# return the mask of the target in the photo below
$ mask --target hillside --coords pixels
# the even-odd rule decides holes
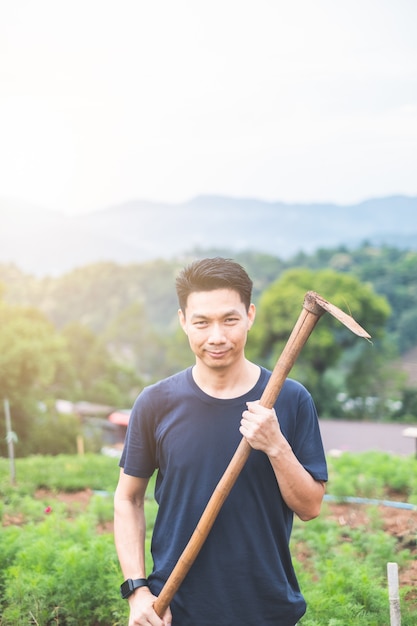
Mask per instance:
[[[40,275],[57,275],[93,262],[109,260],[121,263],[140,262],[157,258],[168,258],[191,250],[197,247],[224,247],[233,251],[256,250],[286,258],[299,252],[309,253],[321,247],[332,247],[342,244],[352,247],[366,240],[376,245],[387,244],[400,248],[417,249],[417,197],[396,196],[369,200],[352,206],[344,206],[329,204],[288,204],[251,199],[210,196],[201,196],[181,204],[168,204],[136,201],[85,214],[70,216],[0,198],[0,263],[12,262],[24,271]]]

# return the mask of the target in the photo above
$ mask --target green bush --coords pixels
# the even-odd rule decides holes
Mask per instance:
[[[8,463],[5,459],[0,458],[0,495],[6,494],[11,491],[22,493],[32,493],[37,489],[43,488],[55,491],[76,491],[88,488],[95,490],[106,490],[113,492],[118,479],[119,470],[117,460],[103,455],[90,453],[83,455],[69,455],[45,456],[37,455],[16,459],[15,465],[16,469],[16,486],[11,487]]]
[[[11,485],[8,460],[0,458],[0,509],[2,524],[0,531],[0,626],[119,626],[127,624],[129,606],[120,598],[119,587],[122,577],[117,558],[112,534],[100,530],[113,516],[113,495],[119,473],[117,460],[99,455],[88,454],[81,456],[35,456],[16,460],[16,485]],[[308,605],[307,613],[300,623],[304,626],[386,626],[389,622],[389,606],[386,575],[386,562],[397,562],[400,569],[408,566],[414,557],[409,549],[402,549],[395,538],[384,532],[377,507],[367,507],[367,525],[353,528],[330,519],[328,504],[324,502],[321,516],[307,524],[295,519],[292,540],[295,570]],[[339,496],[385,497],[394,491],[397,500],[417,497],[417,460],[377,453],[345,454],[337,459],[329,459],[330,478],[328,493]],[[153,496],[154,478],[150,483],[145,502],[147,522],[146,548],[147,570],[151,570],[150,540],[157,509]],[[67,506],[53,497],[55,493],[88,489],[93,491],[87,507]],[[412,603],[409,589],[401,587],[402,626],[414,626],[417,622],[417,605]]]
[[[115,552],[112,534],[98,535],[90,518],[83,516],[73,521],[66,520],[58,515],[52,514],[41,523],[27,525],[16,534],[16,527],[9,527],[3,530],[8,548],[7,552],[1,554],[0,566],[2,587],[2,626],[14,626],[32,624],[45,625],[49,624],[105,626],[126,623],[126,607],[120,601],[118,590],[120,572]]]
[[[377,451],[362,453],[344,453],[340,457],[328,459],[329,477],[327,492],[335,496],[352,496],[368,498],[390,498],[395,495],[401,500],[413,502],[417,502],[417,458],[410,456],[401,457]]]
[[[60,415],[45,413],[37,417],[32,426],[29,440],[25,442],[26,449],[29,449],[31,454],[54,455],[59,453],[64,454],[76,454],[76,437],[82,434],[82,429],[79,418],[73,415]],[[18,444],[15,451],[19,452],[19,446]]]
[[[304,626],[351,626],[381,626],[389,623],[389,602],[386,575],[386,564],[395,560],[401,568],[414,559],[409,550],[398,551],[396,539],[380,529],[381,523],[377,515],[371,517],[370,526],[353,529],[340,525],[327,517],[325,503],[321,517],[306,524],[296,519],[291,542],[294,556],[294,567],[308,605],[306,616],[299,622]],[[402,587],[402,626],[413,626],[417,621],[417,606],[412,607],[407,604],[405,597],[409,589]],[[298,555],[302,553],[302,560]]]

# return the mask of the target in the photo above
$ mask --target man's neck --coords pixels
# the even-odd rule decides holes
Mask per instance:
[[[253,388],[259,379],[260,371],[259,366],[245,359],[231,371],[228,367],[226,370],[209,368],[205,368],[198,360],[193,369],[193,377],[195,382],[204,392],[213,397],[221,399],[229,399],[241,396],[245,394]]]

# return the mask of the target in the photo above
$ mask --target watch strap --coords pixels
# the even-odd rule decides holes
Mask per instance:
[[[148,580],[145,578],[140,578],[138,579],[128,579],[124,581],[120,587],[120,592],[123,599],[130,597],[134,592],[137,589],[144,586],[149,586]]]

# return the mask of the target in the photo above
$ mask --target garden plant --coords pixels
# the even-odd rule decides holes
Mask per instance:
[[[127,623],[127,604],[120,598],[119,587],[122,577],[115,551],[112,532],[113,494],[117,480],[118,468],[116,459],[97,454],[78,455],[35,456],[16,459],[16,481],[11,484],[8,460],[0,457],[0,626],[121,626]],[[413,567],[417,552],[417,460],[412,457],[398,457],[382,453],[345,454],[337,458],[329,458],[329,499],[324,502],[321,515],[307,524],[295,519],[292,539],[295,569],[308,605],[307,613],[299,624],[304,626],[389,626],[389,602],[386,575],[387,562],[397,562],[400,573],[400,594],[402,626],[414,626],[417,622],[416,571]],[[149,571],[151,567],[149,539],[157,510],[151,482],[146,503],[148,528],[147,549]],[[350,504],[343,501],[348,495],[364,499],[360,504]],[[395,519],[395,533],[387,525],[388,513],[391,520]],[[408,504],[408,509],[396,508],[396,503]],[[378,501],[391,502],[392,508]]]

